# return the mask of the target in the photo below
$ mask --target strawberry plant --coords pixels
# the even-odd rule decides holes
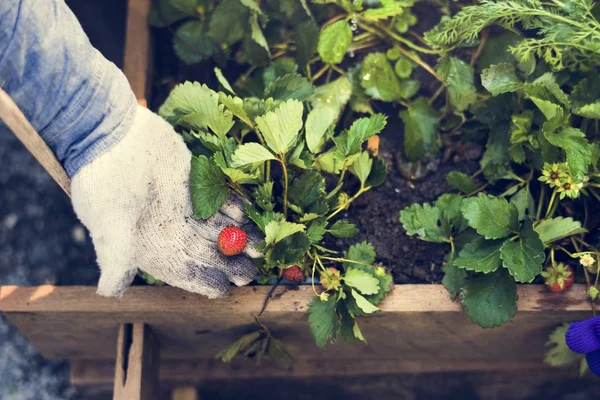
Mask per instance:
[[[351,245],[344,253],[327,247],[327,237],[349,238],[357,232],[356,226],[340,216],[359,196],[382,183],[386,174],[385,162],[364,149],[364,142],[384,129],[387,119],[382,113],[358,119],[346,129],[336,125],[347,98],[322,101],[328,97],[325,86],[318,94],[306,79],[293,74],[287,74],[260,97],[240,98],[232,91],[218,93],[201,84],[187,82],[176,87],[158,113],[180,130],[193,152],[190,182],[194,218],[207,219],[222,206],[231,190],[248,199],[246,210],[248,216],[264,234],[264,259],[260,261],[261,283],[283,276],[299,282],[299,276],[330,276],[330,268],[337,268],[336,280],[323,290],[313,285],[315,296],[309,307],[309,320],[317,345],[322,346],[340,336],[346,340],[364,340],[355,318],[377,312],[377,306],[392,288],[392,275],[374,265],[376,251],[366,242]],[[251,349],[257,341],[273,339],[271,333],[261,324],[259,331],[233,345],[235,352]],[[229,227],[223,238],[225,251],[237,246],[239,229]],[[229,359],[231,354],[225,350],[223,359]],[[290,79],[301,84],[289,86]]]
[[[444,17],[437,26],[425,34],[426,42],[447,54],[464,51],[464,47],[476,46],[474,65],[480,73],[475,98],[465,110],[460,123],[452,129],[452,134],[485,143],[485,152],[480,161],[480,169],[472,176],[457,171],[447,174],[447,182],[455,191],[441,195],[433,204],[414,204],[401,211],[400,220],[407,233],[426,241],[448,244],[443,283],[453,297],[460,297],[463,307],[473,322],[485,328],[496,327],[509,321],[517,311],[517,284],[544,280],[552,291],[563,292],[573,283],[575,268],[585,278],[594,315],[599,272],[596,263],[599,252],[595,232],[600,225],[596,215],[599,197],[598,149],[600,111],[597,94],[600,82],[595,71],[599,67],[597,30],[600,26],[593,13],[594,2],[584,0],[539,2],[534,0],[486,1],[467,7],[451,17]]]

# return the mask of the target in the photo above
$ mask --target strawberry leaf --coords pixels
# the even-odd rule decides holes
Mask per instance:
[[[357,307],[364,313],[367,314],[371,314],[377,311],[379,311],[379,308],[370,303],[367,299],[360,294],[354,289],[351,289],[351,293],[353,297],[356,302]]]
[[[454,265],[461,268],[472,271],[486,273],[493,272],[499,268],[501,264],[500,253],[500,249],[503,244],[503,240],[491,240],[477,239],[465,245],[461,250],[458,256],[454,261]]]
[[[322,61],[328,64],[337,64],[341,63],[352,41],[352,31],[348,23],[343,19],[325,27],[322,31],[320,35],[317,49]]]
[[[328,341],[334,342],[340,327],[336,311],[336,299],[334,296],[330,296],[328,300],[324,302],[318,297],[313,298],[308,307],[309,317],[309,324],[314,338],[318,347],[324,347]]]
[[[302,103],[295,100],[288,100],[273,111],[269,112],[265,115],[256,118],[256,123],[269,148],[278,154],[285,154],[295,145],[298,137],[298,133],[302,127],[303,123],[302,119],[303,111],[303,107]]]
[[[526,283],[532,282],[535,277],[541,272],[543,263],[545,259],[544,244],[540,239],[538,235],[533,229],[532,222],[528,221],[523,224],[517,241],[508,240],[502,245],[501,252],[501,257],[503,262],[503,266],[507,268],[516,281]]]
[[[446,175],[446,180],[451,187],[466,194],[476,191],[478,187],[475,183],[472,178],[465,174],[461,172],[457,171],[452,171]]]
[[[265,241],[267,245],[273,244],[279,242],[283,239],[298,232],[303,232],[306,227],[304,224],[298,224],[286,221],[272,221],[265,225]]]
[[[586,228],[583,228],[580,222],[574,220],[570,217],[557,217],[554,218],[542,220],[534,229],[538,234],[541,241],[546,245],[566,237],[587,232]]]
[[[400,221],[409,236],[418,235],[422,240],[441,243],[449,241],[449,236],[441,230],[441,213],[439,209],[426,203],[422,205],[414,204],[406,208],[400,212]]]
[[[492,65],[490,67],[483,70],[481,76],[481,82],[483,87],[495,96],[503,93],[512,92],[520,88],[522,84],[515,72],[515,69],[513,65],[509,63],[502,63],[498,64]]]
[[[224,203],[227,198],[228,192],[228,187],[225,179],[225,175],[214,161],[204,156],[192,157],[190,176],[190,182],[191,200],[193,208],[193,217],[197,219],[205,219],[216,213]]]
[[[471,321],[484,328],[494,328],[509,321],[515,314],[517,306],[517,288],[514,280],[505,269],[500,269],[492,273],[477,275],[470,277],[465,280],[463,295],[462,304]]]
[[[458,111],[464,111],[477,100],[477,96],[476,89],[474,85],[474,75],[473,68],[467,63],[455,57],[444,56],[438,61],[438,65],[436,69],[437,73],[443,78],[448,85],[448,89],[450,104]]]
[[[286,101],[290,99],[293,99],[301,101],[305,100],[314,93],[314,88],[312,84],[308,82],[308,80],[297,73],[292,73],[283,76],[276,79],[268,85],[265,91],[265,98],[270,97],[274,98],[276,100]]]
[[[480,193],[477,197],[468,198],[463,200],[461,208],[461,212],[472,228],[476,229],[478,233],[488,239],[496,239],[505,237],[510,233],[511,217],[511,208],[507,200]]]
[[[274,160],[277,158],[267,149],[258,143],[252,142],[241,145],[237,148],[232,157],[231,167],[236,168],[251,166],[252,167],[256,167],[269,160]]]
[[[426,98],[419,97],[409,105],[407,109],[400,112],[400,116],[405,126],[404,139],[404,151],[407,158],[412,161],[416,161],[425,155],[437,153],[439,149],[438,120],[438,113],[429,104]]]
[[[380,289],[379,284],[379,280],[370,274],[359,269],[351,269],[345,272],[344,279],[345,284],[354,288],[364,295],[373,295],[378,293]]]
[[[356,225],[346,220],[337,220],[327,231],[334,236],[340,238],[348,238],[354,236],[359,231]]]

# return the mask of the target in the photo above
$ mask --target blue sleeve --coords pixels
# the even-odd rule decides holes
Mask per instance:
[[[126,78],[116,66],[104,58],[90,43],[76,18],[63,0],[0,0],[0,86],[8,93],[52,149],[70,176],[74,176],[78,170],[114,144],[128,131],[133,121],[136,107],[136,100]]]

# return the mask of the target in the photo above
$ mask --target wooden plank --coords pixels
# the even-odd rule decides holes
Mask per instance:
[[[144,106],[147,106],[147,100],[150,96],[149,89],[149,80],[148,78],[151,74],[151,49],[150,28],[148,24],[148,17],[151,5],[151,0],[128,0],[128,7],[124,63],[123,70],[139,103]]]
[[[153,400],[158,399],[159,355],[159,344],[147,325],[140,323],[134,324],[122,324],[119,329],[114,377],[113,400]]]
[[[278,289],[278,297],[271,301],[262,319],[286,345],[297,361],[295,369],[285,373],[274,367],[267,374],[288,374],[302,376],[318,371],[325,374],[335,369],[350,374],[364,371],[366,365],[381,373],[396,371],[417,372],[544,368],[542,361],[547,335],[562,322],[586,318],[591,315],[582,284],[563,294],[554,294],[537,285],[519,285],[520,310],[512,322],[495,329],[485,330],[471,323],[455,302],[450,301],[445,289],[438,285],[398,285],[382,305],[383,312],[359,320],[369,345],[337,343],[324,350],[316,348],[307,323],[306,307],[313,295],[310,287],[301,287],[296,290]],[[22,287],[6,286],[0,288],[0,308],[45,357],[76,360],[114,360],[113,351],[119,325],[126,322],[143,322],[149,324],[160,341],[162,361],[174,360],[205,363],[217,377],[232,373],[231,367],[240,375],[266,374],[263,368],[257,369],[251,364],[225,366],[214,359],[215,352],[252,328],[252,314],[259,311],[269,287],[234,288],[228,298],[211,300],[170,287],[131,287],[122,299],[110,299],[97,296],[93,287]]]
[[[181,387],[177,387],[173,390],[172,395],[172,400],[198,400],[198,394],[196,388],[192,386],[183,386]]]

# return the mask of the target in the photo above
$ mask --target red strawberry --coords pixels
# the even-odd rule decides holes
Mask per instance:
[[[284,279],[294,283],[299,283],[303,282],[306,278],[305,274],[298,265],[293,265],[289,267],[282,270],[282,276]]]
[[[574,276],[573,269],[568,265],[563,263],[559,263],[553,267],[552,265],[548,266],[541,274],[543,276],[545,284],[547,285],[552,292],[560,293],[564,292],[572,286],[574,281]]]
[[[244,249],[247,243],[247,236],[245,232],[240,228],[235,226],[226,226],[220,233],[217,241],[218,247],[222,254],[229,256],[234,256],[240,254]]]

